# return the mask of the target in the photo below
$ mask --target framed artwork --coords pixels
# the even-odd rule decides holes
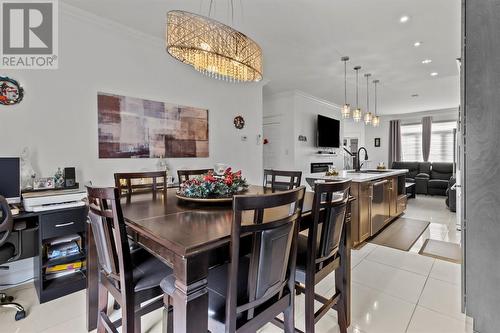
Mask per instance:
[[[209,157],[209,121],[207,109],[186,106],[131,97],[102,93],[98,93],[98,126],[99,158],[154,158]]]
[[[380,138],[376,138],[375,137],[374,142],[375,147],[380,147]]]

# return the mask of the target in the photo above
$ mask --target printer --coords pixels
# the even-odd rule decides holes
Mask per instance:
[[[51,210],[84,206],[87,195],[85,189],[72,189],[68,190],[54,190],[23,193],[23,204],[25,212],[38,212]]]

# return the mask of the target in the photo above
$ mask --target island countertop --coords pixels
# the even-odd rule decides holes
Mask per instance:
[[[329,180],[339,180],[350,179],[354,183],[359,183],[366,182],[388,177],[402,175],[400,174],[405,174],[409,171],[406,169],[387,169],[383,170],[369,169],[363,169],[359,172],[355,172],[354,170],[345,170],[339,171],[339,176],[325,176],[325,172],[312,173],[305,175],[305,179],[309,178]]]
[[[342,180],[350,179],[352,181],[350,190],[350,194],[356,199],[351,204],[351,229],[353,245],[357,246],[384,229],[384,227],[399,217],[406,210],[407,202],[406,185],[405,187],[407,169],[388,169],[384,170],[362,169],[359,173],[352,170],[347,170],[339,171],[339,176],[325,176],[325,172],[313,173],[305,175],[305,179],[310,186],[314,185],[315,181]]]

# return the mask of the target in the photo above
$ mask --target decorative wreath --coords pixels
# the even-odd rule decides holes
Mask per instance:
[[[8,77],[4,77],[0,76],[0,105],[13,105],[19,103],[23,98],[24,93],[23,89],[17,81]]]
[[[236,116],[233,121],[235,128],[240,129],[240,130],[244,128],[245,124],[245,121],[243,117],[241,116]]]

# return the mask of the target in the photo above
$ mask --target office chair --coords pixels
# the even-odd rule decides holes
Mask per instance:
[[[12,231],[17,231],[18,235],[18,248],[21,249],[21,230],[27,227],[25,225],[16,225],[15,229],[9,205],[3,196],[0,196],[0,264],[4,264],[18,259],[21,255],[21,251],[19,249],[17,254],[15,246],[7,241]],[[8,296],[4,293],[0,293],[0,308],[12,308],[17,310],[15,317],[15,321],[20,320],[26,317],[26,312],[22,306],[13,302],[13,297]],[[5,270],[10,268],[6,266],[0,266],[0,269]]]

